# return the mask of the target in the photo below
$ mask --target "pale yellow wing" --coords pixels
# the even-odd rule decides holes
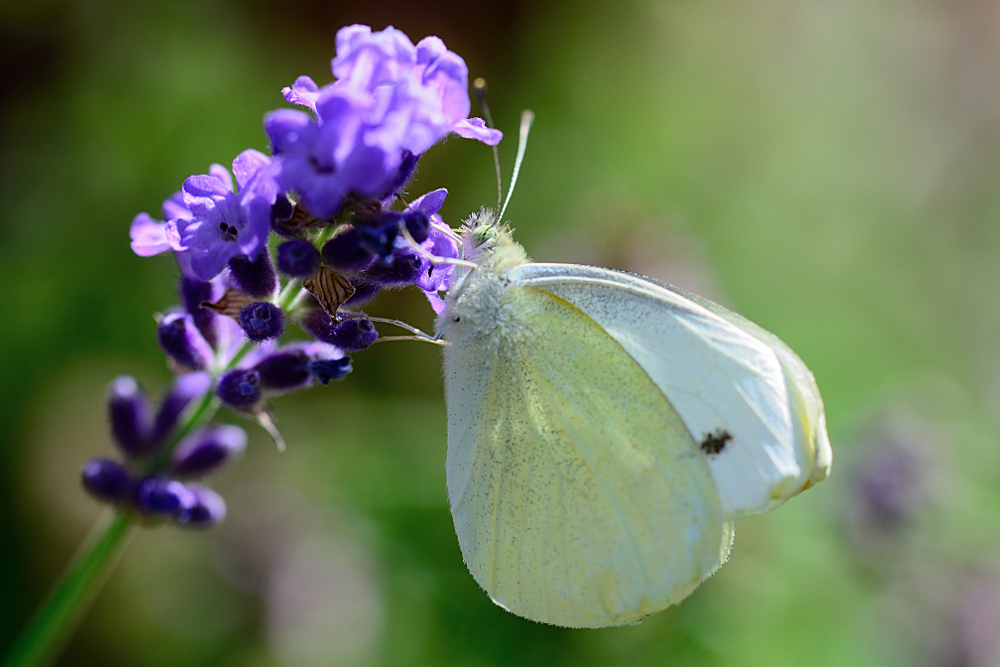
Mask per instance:
[[[718,451],[706,450],[707,460],[727,516],[732,518],[769,511],[790,497],[826,478],[833,461],[820,393],[810,371],[788,346],[760,327],[712,302],[644,277],[603,268],[561,264],[522,264],[510,273],[509,280],[557,294],[585,312],[634,357],[677,410],[697,442],[721,435],[723,447]]]
[[[597,627],[631,622],[683,599],[726,560],[733,530],[724,517],[708,466],[688,431],[658,387],[624,349],[588,316],[560,297],[538,288],[514,287],[503,293],[495,330],[462,338],[445,353],[446,389],[449,408],[448,488],[459,543],[470,571],[495,602],[517,614],[538,621],[571,627]]]

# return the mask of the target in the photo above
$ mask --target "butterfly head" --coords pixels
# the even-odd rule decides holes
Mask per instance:
[[[461,230],[461,234],[463,242],[463,258],[479,266],[491,263],[496,258],[511,254],[509,250],[515,248],[521,248],[513,241],[510,226],[499,221],[493,209],[482,208],[467,219]]]

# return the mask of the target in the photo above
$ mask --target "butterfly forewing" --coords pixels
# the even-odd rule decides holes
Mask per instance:
[[[448,489],[462,554],[476,579],[497,603],[520,615],[543,622],[576,627],[597,627],[633,621],[684,598],[725,559],[732,536],[704,457],[668,400],[632,356],[591,318],[565,300],[540,288],[513,287],[502,296],[497,326],[491,331],[461,339],[444,354],[449,414]]]
[[[731,517],[766,511],[827,475],[830,457],[821,401],[812,377],[802,362],[775,336],[720,307],[643,277],[607,269],[560,264],[526,264],[513,271],[512,280],[556,293],[582,310],[623,347],[652,378],[681,416],[695,440],[702,444],[725,511]]]

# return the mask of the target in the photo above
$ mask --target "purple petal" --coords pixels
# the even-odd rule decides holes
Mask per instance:
[[[191,212],[184,203],[182,191],[177,191],[168,199],[163,202],[162,208],[164,220],[170,220],[180,218],[191,218]]]
[[[147,213],[141,213],[134,218],[130,228],[131,248],[137,255],[146,257],[162,253],[171,249],[167,234],[167,224],[153,220]]]
[[[252,149],[247,149],[238,155],[233,164],[233,173],[236,177],[239,192],[241,193],[258,171],[270,164],[270,158],[259,151]]]
[[[410,208],[421,212],[428,216],[430,216],[438,212],[442,206],[448,193],[446,188],[440,188],[426,193],[412,202]]]
[[[498,144],[502,139],[503,135],[502,132],[496,129],[486,127],[484,119],[476,117],[462,120],[455,124],[451,131],[464,138],[477,140],[487,145],[493,146]]]
[[[264,120],[264,129],[271,142],[274,155],[296,154],[300,155],[309,153],[316,139],[317,131],[315,122],[308,114],[296,110],[282,109],[266,113]]]
[[[232,189],[216,177],[207,175],[192,175],[186,179],[182,187],[184,202],[194,216],[210,216],[218,205],[234,195]]]
[[[209,172],[210,176],[217,179],[226,187],[228,192],[234,192],[233,187],[232,178],[228,170],[223,166],[214,162],[210,167]]]
[[[234,243],[216,243],[192,255],[191,266],[194,273],[199,279],[207,281],[211,280],[221,272],[232,258],[241,253],[239,246]]]
[[[441,229],[441,227],[448,227],[434,219],[434,225],[429,237],[430,245],[428,249],[430,253],[437,257],[448,258],[458,258],[458,241],[450,235]],[[427,247],[426,242],[423,246]]]
[[[452,124],[467,117],[471,107],[468,94],[468,70],[466,64],[462,58],[453,52],[447,51],[430,64],[424,72],[422,79],[423,85],[431,89],[440,99],[441,112]]]
[[[448,51],[444,43],[440,38],[433,36],[428,36],[421,40],[416,46],[416,60],[417,64],[428,64],[444,54]]]
[[[443,298],[435,291],[425,291],[424,293],[430,303],[431,306],[436,315],[440,316],[446,308],[446,304]]]
[[[369,89],[396,81],[400,76],[402,69],[415,63],[417,50],[407,36],[399,30],[389,27],[382,31],[373,33],[369,27],[355,25],[339,30],[337,37],[337,54],[331,64],[333,74],[340,82],[355,87]]]
[[[320,90],[316,83],[308,76],[299,76],[291,87],[286,87],[282,90],[282,94],[289,103],[305,106],[315,112],[315,104],[320,94]]]

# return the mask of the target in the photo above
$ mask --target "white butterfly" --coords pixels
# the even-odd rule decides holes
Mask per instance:
[[[727,560],[736,517],[768,511],[827,476],[832,462],[822,403],[812,374],[795,354],[771,333],[713,303],[639,275],[588,266],[532,263],[490,211],[480,211],[462,229],[464,257],[476,267],[458,266],[437,328],[445,340],[444,363],[448,417],[447,486],[462,554],[473,576],[497,604],[522,617],[562,626],[597,627],[629,623],[682,600]]]

